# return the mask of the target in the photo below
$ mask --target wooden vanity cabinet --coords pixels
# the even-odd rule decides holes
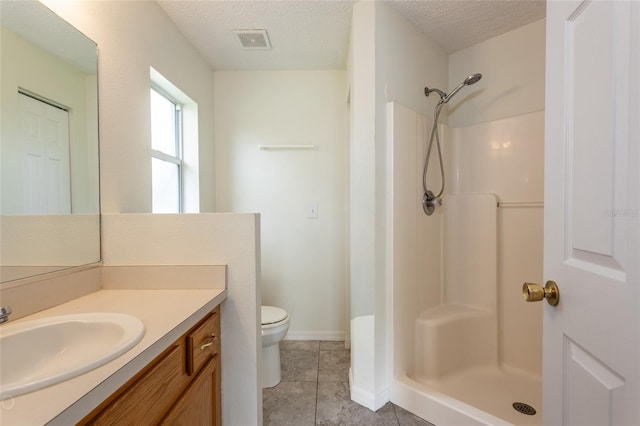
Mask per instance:
[[[219,389],[216,385],[219,377],[215,359],[210,359],[200,373],[196,377],[191,384],[174,405],[160,423],[162,425],[183,425],[187,426],[200,425],[217,425],[221,422],[215,418],[219,414],[219,410],[215,410],[214,405],[210,402],[219,397]]]
[[[195,425],[221,425],[220,337],[220,311],[219,306],[180,338],[82,421],[80,425]]]

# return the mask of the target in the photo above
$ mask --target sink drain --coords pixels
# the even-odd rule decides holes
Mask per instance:
[[[536,414],[536,410],[531,406],[525,403],[519,402],[514,402],[512,405],[514,409],[520,413],[527,415],[534,415]]]

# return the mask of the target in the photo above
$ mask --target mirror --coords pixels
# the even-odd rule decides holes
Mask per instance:
[[[97,61],[96,44],[38,1],[2,2],[0,9],[1,40],[0,107],[2,111],[0,126],[0,282],[6,282],[100,261]]]

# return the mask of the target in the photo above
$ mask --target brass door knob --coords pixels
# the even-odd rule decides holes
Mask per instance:
[[[555,306],[558,304],[560,296],[559,289],[556,283],[550,280],[545,285],[545,287],[532,283],[523,283],[523,296],[526,302],[531,302],[540,301],[545,298],[550,305]]]

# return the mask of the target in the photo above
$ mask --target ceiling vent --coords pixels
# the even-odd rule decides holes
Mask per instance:
[[[270,42],[266,30],[233,30],[233,32],[240,43],[243,49],[250,50],[266,50],[271,49]]]

